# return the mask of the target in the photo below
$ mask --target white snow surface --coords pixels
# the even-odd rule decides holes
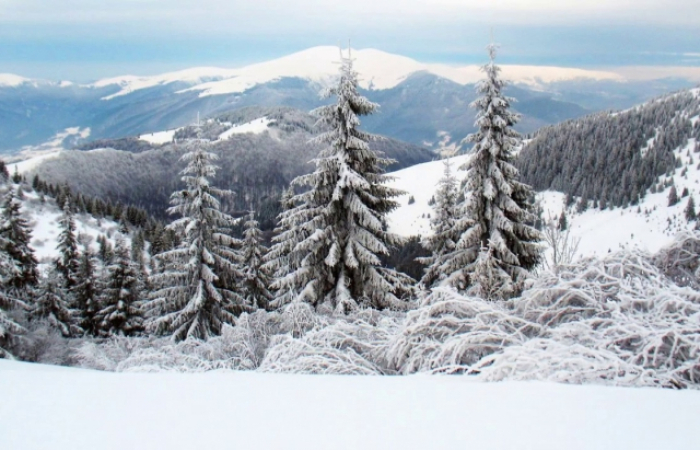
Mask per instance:
[[[674,207],[667,206],[670,187],[661,192],[653,194],[648,192],[638,206],[602,210],[591,208],[580,214],[569,208],[567,214],[572,236],[581,239],[578,252],[578,256],[603,256],[623,248],[636,248],[654,253],[671,242],[676,234],[693,226],[685,220],[684,213],[688,198],[684,196]],[[428,204],[443,173],[443,161],[434,161],[410,167],[390,174],[397,179],[389,184],[408,193],[398,198],[401,206],[389,215],[389,230],[402,236],[431,235],[430,220],[431,208]],[[696,139],[690,139],[687,146],[676,150],[675,154],[683,161],[683,165],[673,175],[678,197],[686,187],[696,202],[700,199],[700,170],[698,164],[699,155],[693,152]],[[544,218],[558,217],[564,206],[564,193],[547,191],[537,194],[544,211]],[[468,156],[463,155],[452,158],[457,176],[463,180],[465,173],[456,169],[467,161]],[[683,168],[687,168],[687,176],[680,176]],[[415,203],[408,205],[410,195],[414,197]],[[686,156],[689,150],[691,157]],[[692,156],[693,164],[689,163]]]
[[[223,133],[219,136],[219,140],[226,140],[235,134],[240,134],[249,133],[258,134],[262,133],[268,129],[268,125],[272,122],[266,117],[262,117],[254,120],[250,122],[242,124],[234,125],[229,129]]]
[[[178,81],[193,84],[186,91],[199,91],[201,96],[237,93],[241,93],[257,85],[292,77],[306,79],[325,87],[329,86],[337,76],[340,50],[332,46],[318,46],[280,58],[239,68],[227,69],[207,67],[190,69],[149,77],[125,76],[101,80],[93,84],[94,88],[117,85],[122,89],[102,99],[107,100],[139,90]],[[483,77],[478,65],[456,66],[422,63],[410,58],[374,49],[352,49],[355,70],[359,73],[361,88],[380,90],[393,88],[413,73],[425,71],[460,84],[474,83]],[[612,72],[545,66],[515,66],[503,65],[502,69],[505,77],[515,82],[537,87],[544,83],[581,78],[604,80],[624,81],[624,77]]]
[[[8,162],[13,162],[7,165],[9,171],[14,174],[15,168],[20,174],[31,170],[38,166],[41,163],[56,156],[65,149],[64,144],[67,139],[85,139],[89,137],[91,133],[91,128],[70,127],[57,134],[47,141],[39,145],[33,146],[25,146],[14,156],[8,158]]]
[[[92,450],[98,442],[100,450],[147,449],[199,449],[232,448],[244,450],[442,449],[510,450],[515,449],[561,450],[648,450],[690,448],[697,442],[697,424],[700,420],[700,391],[567,385],[539,382],[480,383],[461,376],[429,376],[379,377],[267,374],[252,372],[212,372],[192,374],[161,373],[155,374],[111,373],[0,360],[0,424],[0,448],[30,450]]]
[[[179,129],[177,129],[143,134],[139,136],[139,139],[148,142],[152,144],[159,145],[172,142],[175,134]]]
[[[16,87],[26,83],[30,82],[31,80],[24,77],[13,74],[5,73],[0,73],[0,87]]]

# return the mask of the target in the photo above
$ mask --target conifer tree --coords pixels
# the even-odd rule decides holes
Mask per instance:
[[[307,234],[297,226],[298,214],[294,210],[296,206],[294,202],[294,190],[291,186],[283,192],[280,200],[281,212],[278,217],[278,223],[274,230],[273,244],[265,256],[264,270],[274,278],[269,288],[273,291],[273,299],[270,303],[271,308],[279,308],[293,301],[297,294],[295,287],[287,277],[287,275],[298,269],[300,261],[299,254],[291,255],[295,245],[303,240]]]
[[[445,283],[461,290],[469,289],[490,299],[507,298],[518,293],[529,272],[541,259],[543,235],[528,223],[533,222],[530,187],[517,180],[518,172],[514,165],[514,150],[519,141],[519,134],[512,129],[519,117],[510,110],[512,99],[504,96],[502,91],[505,84],[500,77],[500,69],[495,63],[497,46],[491,43],[488,47],[490,61],[482,68],[487,78],[477,85],[477,92],[482,95],[471,104],[477,109],[476,125],[479,130],[466,138],[474,144],[471,158],[460,168],[467,171],[464,189],[465,201],[460,207],[463,215],[455,224],[460,236],[454,251],[446,257],[442,270],[447,276]]]
[[[432,287],[445,276],[440,270],[446,255],[453,251],[459,236],[456,231],[455,224],[458,216],[457,205],[457,195],[458,181],[452,171],[452,162],[445,158],[443,175],[438,184],[431,221],[432,235],[421,240],[423,247],[432,252],[431,256],[417,259],[420,263],[426,265],[425,273],[420,282],[424,288]]]
[[[95,259],[88,245],[86,243],[80,257],[80,262],[77,274],[78,283],[73,290],[73,295],[78,316],[78,324],[85,334],[91,336],[98,336],[100,329],[100,321],[98,314],[100,309],[99,298],[99,293],[101,287],[97,277]]]
[[[689,222],[697,219],[697,215],[695,207],[695,203],[693,198],[694,197],[690,196],[687,203],[686,207],[684,210],[684,214],[687,221]]]
[[[6,281],[7,285],[17,292],[36,286],[38,281],[37,262],[33,249],[29,245],[31,238],[31,230],[26,219],[22,218],[20,213],[21,203],[11,188],[7,193],[4,201],[0,223],[0,234],[3,239],[4,251],[13,263],[14,271]]]
[[[669,192],[668,199],[668,206],[670,207],[676,205],[679,201],[676,188],[674,184],[671,188]]]
[[[167,212],[183,216],[168,226],[179,233],[183,242],[174,249],[162,253],[154,257],[165,271],[153,275],[151,280],[155,287],[153,298],[147,305],[150,317],[148,327],[157,332],[171,333],[175,341],[188,338],[205,339],[220,334],[223,324],[234,323],[236,314],[249,308],[242,296],[232,288],[243,277],[239,267],[241,257],[238,249],[242,243],[225,233],[234,223],[232,218],[220,210],[220,203],[217,197],[230,196],[231,192],[210,186],[209,178],[214,177],[218,168],[215,164],[216,155],[206,150],[203,141],[197,140],[189,143],[193,148],[182,156],[188,166],[181,172],[187,188],[175,192],[171,197],[172,206]]]
[[[78,284],[77,273],[79,265],[79,255],[75,221],[71,211],[69,201],[66,200],[63,210],[63,214],[59,221],[60,230],[57,248],[59,252],[59,257],[56,261],[56,268],[63,281],[63,286],[68,292]]]
[[[0,235],[0,358],[6,358],[11,357],[8,347],[12,345],[18,336],[26,330],[14,320],[11,315],[13,310],[27,310],[27,305],[21,300],[13,296],[8,287],[10,286],[9,280],[15,275],[17,270],[14,262],[3,249],[5,246],[4,238]]]
[[[267,248],[263,244],[263,237],[257,220],[255,220],[255,212],[251,211],[248,219],[244,225],[244,234],[242,254],[243,258],[242,264],[244,272],[243,287],[243,295],[246,300],[246,303],[251,305],[255,308],[268,308],[273,295],[269,292],[268,287],[270,283],[270,278],[263,264],[264,258],[267,252]]]
[[[77,335],[80,331],[74,324],[74,311],[69,308],[69,303],[66,299],[66,290],[59,285],[55,273],[50,273],[48,277],[42,279],[39,286],[38,295],[30,315],[34,319],[46,320],[50,325],[60,331],[64,337],[71,337]]]
[[[107,267],[102,303],[102,308],[98,314],[102,334],[132,336],[141,333],[144,325],[143,312],[142,287],[139,282],[138,267],[130,260],[130,251],[121,235],[117,239],[115,247],[115,254],[112,264]]]
[[[299,258],[299,266],[284,278],[275,280],[273,289],[288,289],[299,294],[299,299],[317,305],[325,303],[339,311],[345,311],[361,306],[377,308],[405,308],[407,304],[403,297],[412,293],[412,279],[393,270],[383,268],[379,255],[387,255],[390,247],[404,242],[401,238],[386,231],[386,215],[399,205],[393,198],[401,193],[385,185],[389,179],[384,173],[384,168],[391,162],[370,149],[368,143],[373,137],[359,130],[359,116],[370,114],[378,107],[358,93],[357,73],[353,70],[351,56],[341,56],[340,79],[337,86],[328,91],[328,96],[336,96],[336,103],[319,108],[315,113],[330,130],[316,138],[317,143],[328,145],[314,161],[316,169],[313,173],[301,176],[293,181],[294,186],[305,186],[310,189],[294,197],[295,208],[289,211],[283,219],[298,226],[297,238],[289,258]]]

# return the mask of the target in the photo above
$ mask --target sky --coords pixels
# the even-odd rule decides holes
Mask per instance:
[[[700,67],[700,17],[697,0],[454,0],[189,0],[0,0],[0,72],[53,80],[65,79],[82,82],[124,74],[149,75],[196,66],[237,67],[278,57],[314,46],[345,44],[349,38],[355,48],[374,48],[411,57],[423,62],[440,62],[459,65],[481,63],[485,56],[484,48],[493,32],[494,40],[502,45],[500,63],[595,68],[655,66]]]

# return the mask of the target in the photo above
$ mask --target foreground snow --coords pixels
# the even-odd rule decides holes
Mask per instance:
[[[691,448],[697,441],[696,428],[700,418],[700,391],[575,386],[536,382],[479,383],[460,376],[354,377],[263,374],[252,372],[212,372],[201,374],[118,374],[38,365],[0,360],[0,424],[0,448],[30,450],[37,449],[207,449],[211,448],[311,450],[316,449],[451,449],[624,450]]]

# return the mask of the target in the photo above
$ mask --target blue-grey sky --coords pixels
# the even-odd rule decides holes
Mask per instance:
[[[499,60],[503,63],[600,68],[623,66],[700,66],[700,18],[698,0],[490,0],[255,0],[0,0],[0,71],[32,77],[83,81],[124,74],[146,75],[195,66],[235,67],[276,57],[317,45],[339,44],[351,38],[355,48],[371,47],[412,57],[421,61],[466,64],[482,62],[491,27],[502,48]]]

